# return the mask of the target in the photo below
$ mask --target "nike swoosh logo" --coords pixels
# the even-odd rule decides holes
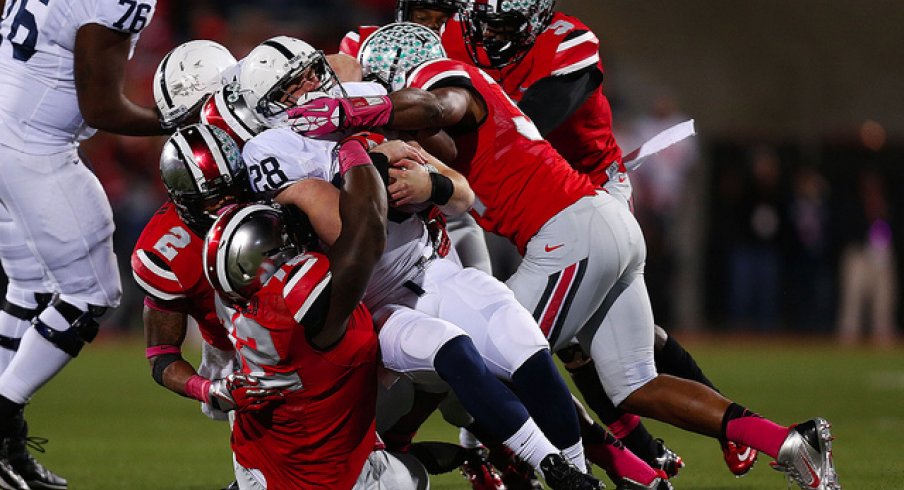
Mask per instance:
[[[751,451],[751,449],[748,445],[746,449],[744,452],[740,453],[737,454],[737,459],[742,462],[746,460],[750,455]]]
[[[817,474],[809,462],[805,455],[802,459],[811,477],[811,482],[809,485],[810,488],[817,489],[820,484],[820,480]]]
[[[555,250],[564,246],[564,243],[561,244],[553,246],[545,245],[545,250],[547,253]]]

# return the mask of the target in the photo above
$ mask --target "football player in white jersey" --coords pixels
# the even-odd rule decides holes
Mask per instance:
[[[77,155],[78,143],[100,129],[124,135],[166,134],[155,110],[133,104],[123,94],[126,64],[137,43],[139,34],[152,21],[156,0],[115,2],[98,0],[7,0],[0,2],[3,12],[0,34],[0,207],[9,220],[4,223],[0,260],[8,269],[10,283],[0,329],[9,341],[4,346],[17,351],[0,376],[0,436],[8,441],[23,441],[27,431],[21,411],[33,394],[77,355],[85,343],[94,339],[98,329],[97,317],[120,302],[121,286],[112,244],[113,214],[99,181]],[[23,447],[0,454],[0,487],[16,489],[39,488],[66,489],[67,482],[36,463]],[[57,293],[52,302],[39,314],[36,294]],[[37,280],[37,270],[24,270],[14,266],[24,258],[41,266],[41,280]]]

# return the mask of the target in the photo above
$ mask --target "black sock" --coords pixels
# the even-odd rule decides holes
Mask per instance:
[[[719,391],[709,379],[704,374],[690,353],[683,348],[674,338],[673,336],[669,335],[663,347],[658,350],[654,350],[654,358],[656,367],[658,372],[682,378],[699,382],[709,387],[718,392]]]

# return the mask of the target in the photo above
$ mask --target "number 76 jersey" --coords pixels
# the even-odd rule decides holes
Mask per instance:
[[[86,126],[79,109],[75,84],[74,56],[77,31],[84,25],[97,24],[131,36],[131,46],[133,51],[140,33],[150,23],[157,0],[6,0],[0,28],[0,144],[31,154],[49,154],[61,152],[93,134],[94,130]]]

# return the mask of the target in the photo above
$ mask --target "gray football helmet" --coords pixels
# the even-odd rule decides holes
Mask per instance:
[[[364,42],[359,51],[358,60],[362,66],[364,79],[381,83],[390,91],[399,90],[405,86],[406,79],[411,70],[428,61],[446,57],[439,36],[430,29],[415,23],[405,22],[389,24],[377,30]]]
[[[224,298],[236,304],[244,304],[260,289],[281,266],[300,252],[289,238],[281,211],[269,206],[260,204],[232,205],[224,209],[212,226],[205,239],[203,257],[203,265],[206,277],[215,290]]]
[[[160,172],[167,191],[181,219],[199,236],[203,236],[216,217],[217,210],[224,205],[245,200],[249,194],[245,167],[238,146],[228,134],[217,127],[201,124],[192,124],[177,131],[165,142],[160,159]]]

